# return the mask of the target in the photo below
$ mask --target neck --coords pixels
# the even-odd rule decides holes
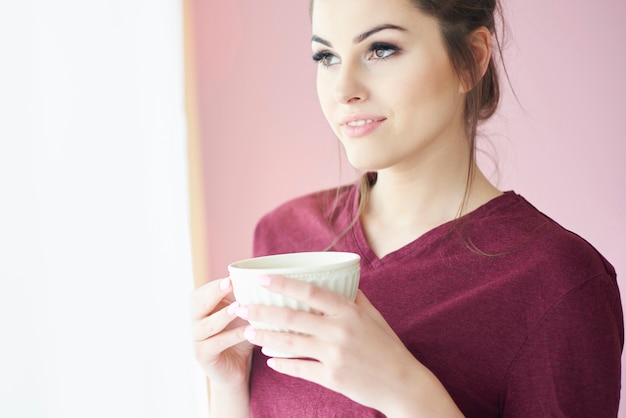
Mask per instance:
[[[376,184],[372,188],[369,202],[366,208],[368,212],[384,218],[409,221],[413,218],[453,220],[462,208],[461,215],[470,210],[476,195],[480,196],[488,189],[495,190],[480,171],[470,159],[470,149],[465,138],[447,142],[438,148],[431,149],[417,156],[420,161],[406,161],[391,168],[379,171]],[[470,186],[468,200],[464,203],[467,187]]]
[[[366,234],[372,248],[377,255],[382,256],[399,248],[416,239],[429,230],[474,210],[488,201],[501,194],[485,177],[476,166],[472,167],[472,175],[468,183],[469,163],[468,153],[461,153],[456,157],[450,158],[450,153],[445,161],[434,159],[418,165],[412,164],[408,170],[394,169],[378,171],[377,182],[372,188],[361,219]],[[469,185],[469,195],[465,195]]]

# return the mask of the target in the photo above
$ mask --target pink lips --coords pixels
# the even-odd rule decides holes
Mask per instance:
[[[362,137],[368,135],[378,128],[378,127],[387,119],[379,116],[365,115],[352,115],[341,119],[341,129],[345,136],[352,137]]]

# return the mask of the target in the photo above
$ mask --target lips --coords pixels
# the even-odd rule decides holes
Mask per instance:
[[[349,137],[361,137],[369,135],[379,127],[387,118],[377,116],[367,115],[351,115],[341,119],[341,129],[344,134]]]

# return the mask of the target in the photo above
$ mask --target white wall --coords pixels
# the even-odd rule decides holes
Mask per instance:
[[[13,418],[154,417],[189,417],[206,415],[203,383],[192,358],[189,327],[188,302],[193,283],[189,249],[182,58],[182,2],[177,0],[24,0],[0,2],[0,336],[0,416]]]

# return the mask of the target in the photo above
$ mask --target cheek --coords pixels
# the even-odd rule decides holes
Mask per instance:
[[[456,109],[460,95],[458,81],[449,66],[444,65],[437,65],[424,70],[406,74],[401,78],[397,79],[397,83],[394,87],[394,95],[397,99],[397,109],[406,109],[408,118],[419,119],[423,121],[433,118],[439,119],[449,114],[456,113]]]

